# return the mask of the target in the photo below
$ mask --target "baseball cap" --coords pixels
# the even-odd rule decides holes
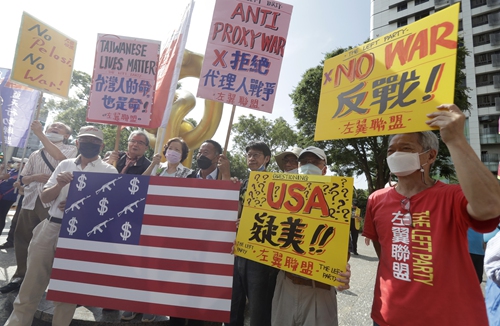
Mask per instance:
[[[86,136],[94,137],[99,139],[102,141],[104,137],[103,136],[103,132],[99,129],[93,126],[84,126],[80,128],[80,129],[77,137],[81,137]]]
[[[290,150],[285,151],[275,156],[275,159],[277,164],[281,171],[284,171],[284,166],[283,159],[288,155],[294,155],[298,158],[303,148],[295,147]]]
[[[299,156],[299,160],[301,156],[306,153],[312,153],[316,155],[319,158],[325,161],[325,164],[327,164],[327,160],[325,152],[321,149],[314,146],[309,146],[300,152]]]

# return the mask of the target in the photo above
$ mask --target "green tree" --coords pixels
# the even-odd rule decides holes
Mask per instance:
[[[281,117],[274,120],[269,120],[264,117],[258,118],[251,114],[247,116],[240,116],[237,123],[234,123],[232,127],[234,148],[230,153],[231,157],[231,175],[236,176],[241,179],[247,178],[248,174],[245,155],[246,153],[245,148],[251,141],[262,141],[268,145],[271,151],[272,156],[268,171],[280,171],[273,157],[286,149],[298,144],[298,139],[296,131]]]
[[[316,142],[316,146],[324,149],[332,165],[330,169],[340,175],[357,176],[364,174],[367,181],[369,193],[384,187],[389,179],[390,172],[385,161],[388,144],[388,136],[381,137],[370,137]],[[323,71],[324,61],[351,49],[352,47],[346,48],[339,48],[325,55],[325,59],[317,66],[306,71],[298,85],[290,95],[293,105],[294,114],[298,121],[297,126],[299,130],[299,143],[311,143],[314,138]],[[462,71],[464,62],[468,53],[459,39],[459,48],[457,55],[455,102],[462,110],[470,110],[470,104],[468,100],[467,89],[463,83],[465,76]],[[454,173],[446,146],[441,141],[441,147],[434,168],[439,177],[452,178]]]

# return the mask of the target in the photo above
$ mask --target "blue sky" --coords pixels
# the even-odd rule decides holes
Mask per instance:
[[[74,68],[91,74],[94,62],[95,44],[98,33],[105,33],[156,40],[164,42],[168,39],[171,30],[178,21],[184,7],[184,2],[179,0],[142,0],[138,1],[120,0],[88,0],[84,2],[61,0],[21,0],[2,7],[1,17],[4,28],[2,32],[2,48],[0,54],[0,67],[11,68],[13,61],[22,13],[24,11],[77,41],[77,49]],[[235,123],[238,116],[252,114],[270,119],[284,118],[292,125],[296,125],[289,96],[306,70],[319,64],[326,53],[338,48],[362,43],[369,37],[370,21],[370,0],[288,0],[283,2],[294,6],[283,60],[273,113],[270,114],[244,108],[236,108]],[[207,41],[215,0],[196,0],[186,48],[195,52],[204,53]],[[214,139],[224,144],[231,110],[231,105],[225,105],[223,118]],[[195,94],[198,80],[193,78],[182,81],[183,87]],[[202,99],[188,117],[196,118],[201,115],[203,103]]]

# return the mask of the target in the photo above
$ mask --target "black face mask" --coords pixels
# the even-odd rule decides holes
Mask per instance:
[[[86,143],[79,143],[79,150],[82,156],[86,158],[93,158],[97,156],[100,152],[101,144],[97,144],[85,142]]]
[[[212,160],[211,160],[205,156],[200,156],[197,160],[197,164],[200,169],[204,170],[209,168],[212,164]]]

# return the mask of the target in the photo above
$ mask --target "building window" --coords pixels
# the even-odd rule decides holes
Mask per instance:
[[[478,54],[474,56],[475,64],[475,66],[480,66],[484,65],[491,64],[491,54],[487,53],[482,53],[484,54]]]
[[[489,33],[483,33],[485,34],[480,34],[473,36],[473,45],[474,47],[477,46],[488,44],[490,43],[490,38]]]
[[[407,9],[407,3],[405,2],[403,3],[402,3],[397,6],[397,11],[399,11],[397,12],[402,11]]]
[[[404,19],[400,19],[402,20],[397,21],[397,26],[398,28],[404,26],[406,26],[408,23],[406,18]]]
[[[459,20],[458,27],[458,31],[463,31],[463,21],[461,20]]]
[[[500,97],[500,93],[495,93],[497,94],[491,94],[481,95],[477,96],[478,108],[495,106],[495,99],[496,97]]]
[[[471,5],[471,9],[476,8],[481,6],[486,5],[486,0],[470,0]]]
[[[488,15],[486,14],[482,14],[484,15],[475,16],[477,17],[472,17],[472,27],[475,27],[488,24]]]
[[[493,73],[488,74],[476,75],[476,85],[477,87],[484,86],[492,85],[493,83]]]
[[[425,13],[420,13],[416,15],[415,16],[415,21],[417,21],[425,17],[429,16],[429,12],[423,12]]]
[[[420,4],[428,2],[430,0],[415,0],[415,5],[420,5]]]

